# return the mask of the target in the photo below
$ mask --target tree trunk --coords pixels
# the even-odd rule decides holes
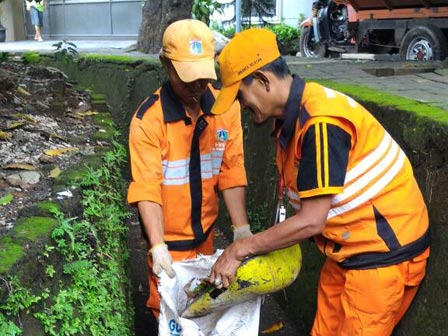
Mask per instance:
[[[166,27],[171,23],[177,20],[191,18],[193,0],[146,0],[143,10],[142,17],[142,22],[139,33],[137,47],[138,51],[146,53],[158,53],[161,47],[163,33]]]

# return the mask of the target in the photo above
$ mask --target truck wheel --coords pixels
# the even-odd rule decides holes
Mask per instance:
[[[299,44],[302,57],[312,58],[321,57],[327,57],[327,46],[322,43],[316,43],[314,40],[314,36],[313,32],[312,27],[304,27],[300,36]]]
[[[416,27],[407,32],[402,41],[400,49],[400,58],[404,60],[415,60],[419,61],[438,60],[443,60],[447,57],[448,49],[447,41],[443,33],[437,26],[430,25]]]

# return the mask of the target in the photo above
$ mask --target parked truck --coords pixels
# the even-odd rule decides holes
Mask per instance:
[[[448,55],[448,0],[334,0],[332,1],[317,1],[313,3],[312,15],[301,23],[302,31],[300,42],[300,49],[303,57],[319,57],[336,56],[342,53],[350,53],[399,54],[402,60],[444,60]]]

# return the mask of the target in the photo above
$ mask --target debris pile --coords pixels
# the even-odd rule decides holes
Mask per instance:
[[[83,154],[93,154],[94,147],[89,140],[95,129],[89,116],[95,113],[91,111],[91,98],[88,92],[77,90],[60,70],[49,67],[30,65],[19,62],[2,62],[0,70],[0,228],[0,235],[13,226],[20,208],[51,197],[51,185],[61,172],[79,162]]]

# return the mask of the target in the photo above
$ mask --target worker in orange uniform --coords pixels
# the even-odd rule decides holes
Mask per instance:
[[[247,182],[244,163],[240,109],[238,102],[231,101],[226,112],[218,116],[210,113],[218,92],[210,83],[216,79],[214,55],[214,39],[211,30],[201,21],[188,19],[174,22],[167,27],[163,36],[163,47],[160,54],[160,59],[168,75],[168,80],[152,95],[142,102],[132,119],[130,126],[129,144],[132,179],[128,191],[128,203],[136,205],[148,242],[148,258],[150,293],[147,304],[157,318],[160,307],[160,298],[157,290],[158,276],[163,270],[171,277],[176,276],[171,262],[194,258],[199,254],[213,255],[213,233],[219,205],[218,190],[222,193],[234,230],[234,240],[251,235],[245,204],[245,189]]]
[[[244,110],[250,111],[255,122],[261,123],[269,119],[274,120],[274,133],[277,145],[277,165],[284,192],[295,211],[294,215],[262,232],[229,245],[212,268],[210,280],[226,287],[234,280],[235,270],[246,256],[263,254],[295,244],[312,237],[320,251],[327,257],[321,271],[318,288],[317,309],[311,335],[389,336],[410,305],[425,274],[430,242],[427,210],[409,161],[404,152],[374,117],[352,98],[316,83],[306,83],[300,77],[291,74],[277,47],[275,35],[267,30],[254,28],[239,33],[224,47],[218,60],[222,79],[222,89],[212,109],[215,114],[223,113],[236,96]]]

